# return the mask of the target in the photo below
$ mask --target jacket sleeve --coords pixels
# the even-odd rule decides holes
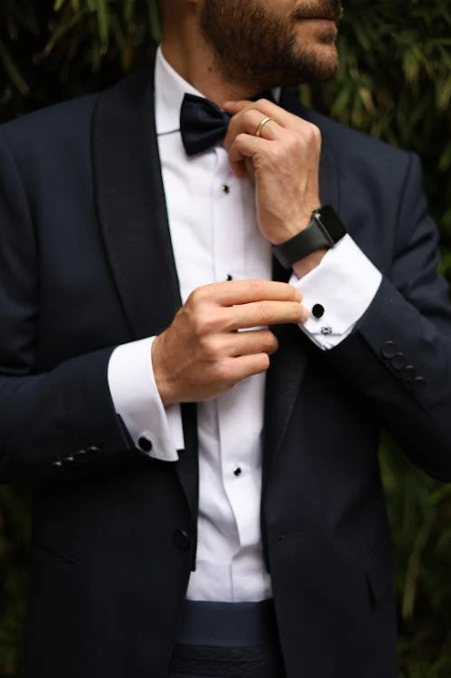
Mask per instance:
[[[110,347],[68,360],[48,373],[36,374],[34,369],[39,341],[39,281],[38,258],[39,243],[27,203],[27,199],[12,155],[0,130],[0,483],[32,481],[48,478],[74,477],[92,470],[102,470],[106,465],[120,461],[125,463],[132,458],[131,445],[125,428],[116,414],[108,387],[107,373],[110,356],[115,347]]]
[[[337,373],[365,397],[381,423],[401,446],[408,457],[429,474],[444,481],[451,481],[451,310],[448,287],[444,279],[438,275],[438,236],[436,226],[428,216],[426,200],[422,188],[422,177],[420,164],[416,155],[411,155],[404,182],[404,188],[399,207],[395,251],[391,268],[385,274],[376,296],[350,336],[341,344],[326,354]]]

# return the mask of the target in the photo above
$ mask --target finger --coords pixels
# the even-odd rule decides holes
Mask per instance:
[[[270,355],[275,353],[279,347],[278,341],[274,334],[268,330],[256,330],[254,331],[240,332],[229,335],[230,343],[227,350],[227,354],[232,357],[237,357],[243,355],[247,355],[259,353],[266,353]]]
[[[249,107],[253,106],[254,102],[250,100],[240,100],[238,101],[228,101],[222,104],[222,109],[234,115],[235,114],[242,111]]]
[[[232,331],[260,326],[268,326],[282,324],[297,324],[305,321],[308,311],[299,302],[287,301],[262,301],[258,302],[253,302],[228,309],[228,319],[226,313],[224,316],[224,329]]]
[[[258,153],[264,153],[268,151],[268,140],[241,133],[235,140],[228,150],[229,156],[229,161],[233,169],[237,165],[243,162],[247,158],[253,158]]]
[[[271,117],[275,120],[282,126],[291,129],[294,127],[298,128],[300,123],[310,124],[297,116],[288,112],[280,106],[268,100],[263,98],[253,102],[246,101],[230,102],[226,102],[223,106],[224,110],[235,115],[245,110],[246,108],[258,111],[266,117]]]
[[[242,281],[232,281],[221,283],[215,283],[198,288],[195,293],[206,300],[215,302],[221,306],[227,307],[254,302],[269,300],[276,301],[296,301],[299,303],[302,299],[302,295],[298,289],[287,283],[264,280],[246,280]]]
[[[248,377],[266,372],[270,364],[270,360],[267,353],[259,353],[261,354],[244,355],[231,359],[227,367],[227,381],[230,383],[235,384]]]
[[[249,108],[241,113],[233,117],[229,125],[227,133],[223,143],[225,149],[228,150],[233,143],[237,136],[244,133],[256,137],[259,126],[265,118],[272,117],[263,114],[259,111],[253,108]],[[279,123],[277,118],[273,118],[261,128],[260,134],[261,138],[271,141],[277,140],[281,135],[283,128]]]
[[[233,173],[239,179],[246,175],[250,176],[251,180],[255,178],[255,170],[262,166],[262,163],[257,163],[255,159],[258,154],[261,160],[265,159],[266,166],[270,161],[268,141],[264,139],[255,137],[247,134],[241,134],[235,140],[229,150],[229,163]],[[250,167],[252,164],[252,170]]]

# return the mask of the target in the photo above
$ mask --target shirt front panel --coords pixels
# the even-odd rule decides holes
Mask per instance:
[[[270,580],[263,563],[260,528],[261,464],[261,438],[263,426],[265,375],[255,375],[237,384],[232,390],[198,406],[200,499],[198,529],[197,569],[190,577],[187,598],[199,600],[254,601],[271,596]],[[261,235],[256,220],[253,186],[249,179],[239,180],[232,175],[226,151],[221,146],[189,159],[185,154],[179,129],[170,130],[174,123],[170,116],[164,117],[164,98],[157,101],[157,119],[164,119],[158,141],[172,243],[183,303],[197,287],[227,280],[264,279],[271,279],[271,247]],[[173,104],[179,82],[176,78],[167,86],[169,68],[159,69],[157,63],[156,86],[165,84],[165,98]]]

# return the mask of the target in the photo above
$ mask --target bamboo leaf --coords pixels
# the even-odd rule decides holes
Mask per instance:
[[[5,70],[14,85],[23,96],[27,95],[29,91],[29,87],[21,74],[10,53],[4,44],[0,40],[0,59]]]

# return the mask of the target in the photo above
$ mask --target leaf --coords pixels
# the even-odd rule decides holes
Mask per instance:
[[[26,82],[22,76],[10,53],[4,44],[0,40],[0,59],[7,74],[14,85],[23,96],[27,95],[29,91],[29,88]]]

